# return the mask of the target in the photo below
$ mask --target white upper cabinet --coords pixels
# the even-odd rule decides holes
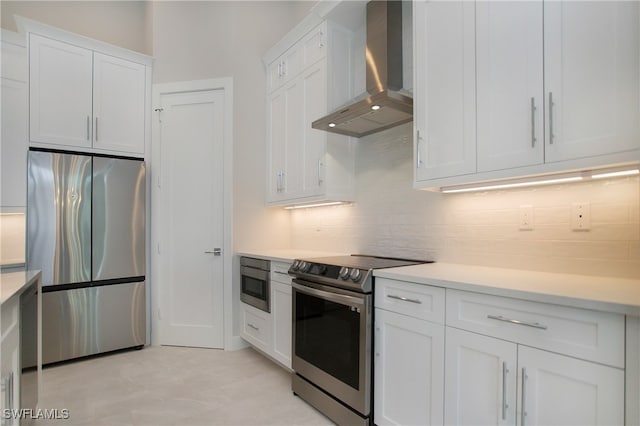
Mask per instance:
[[[640,3],[633,1],[503,1],[443,2],[421,1],[414,3],[415,77],[415,186],[426,188],[600,167],[640,160]]]
[[[29,33],[30,51],[30,103],[30,140],[32,145],[63,149],[68,148],[139,156],[144,154],[148,131],[150,72],[145,64],[126,59],[37,34]],[[133,56],[128,51],[122,56]]]
[[[30,140],[34,142],[88,148],[92,147],[92,77],[93,55],[91,50],[61,42],[37,35],[31,33],[30,40]]]
[[[301,52],[299,46],[293,46],[268,66],[269,91],[275,90],[295,77],[301,71]]]
[[[146,70],[144,65],[98,53],[94,53],[93,96],[94,133],[93,146],[100,149],[137,153],[144,153],[145,129],[145,76]]]
[[[26,177],[27,171],[26,164],[28,144],[28,90],[27,53],[23,38],[14,33],[6,32],[2,30],[1,55],[2,59],[1,84],[0,88],[2,113],[1,117],[0,174],[0,207],[26,207]]]
[[[640,142],[640,90],[639,35],[640,5],[637,1],[583,2],[557,2],[551,1],[544,4],[545,78],[545,99],[548,121],[546,132],[547,147],[545,154],[546,160],[551,162],[638,149]]]
[[[312,128],[312,123],[326,114],[331,106],[342,99],[336,99],[349,93],[349,78],[348,74],[350,53],[348,32],[340,27],[325,21],[302,36],[274,60],[270,62],[267,71],[269,86],[267,90],[267,205],[286,205],[321,202],[331,200],[350,201],[353,196],[354,145],[350,137],[332,134]]]
[[[447,176],[465,175],[476,172],[475,64],[475,6],[473,2],[461,1],[434,2],[422,0],[414,3],[415,61],[418,72],[414,72],[414,108],[416,180],[421,181]]]
[[[478,172],[540,164],[544,161],[543,121],[543,54],[542,22],[543,8],[541,2],[478,1],[476,5],[477,115],[477,162]]]

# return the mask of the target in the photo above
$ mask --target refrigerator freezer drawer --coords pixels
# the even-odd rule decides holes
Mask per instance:
[[[145,282],[130,283],[91,287],[43,293],[42,298],[42,360],[44,364],[125,348],[144,345],[146,341],[145,304]]]

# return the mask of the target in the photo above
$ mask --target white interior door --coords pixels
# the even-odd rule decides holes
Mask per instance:
[[[161,287],[159,320],[160,324],[159,344],[170,345],[222,348],[224,341],[223,312],[223,259],[225,254],[216,254],[217,249],[223,249],[224,208],[223,165],[225,95],[223,90],[203,90],[164,94],[160,96],[159,132],[161,156],[160,187],[161,201],[161,233],[159,253],[161,275],[158,279]]]

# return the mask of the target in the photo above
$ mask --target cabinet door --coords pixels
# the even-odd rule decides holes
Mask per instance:
[[[414,120],[416,133],[415,144],[415,181],[474,173],[476,168],[475,71],[475,3],[465,1],[451,1],[443,2],[422,0],[414,3],[416,68],[414,80],[415,104]]]
[[[374,387],[375,421],[377,425],[432,425],[443,424],[444,357],[444,326],[376,308],[375,331],[375,383]]]
[[[292,291],[291,286],[277,282],[271,281],[271,310],[273,321],[273,351],[272,356],[288,368],[291,368],[291,352],[292,330]]]
[[[26,207],[26,188],[28,136],[28,90],[26,82],[1,78],[1,102],[2,106],[1,127],[1,143],[0,168],[1,172],[0,207]]]
[[[542,163],[544,154],[543,131],[543,13],[542,2],[505,2],[479,1],[476,5],[477,81],[477,132],[478,172],[518,167]]]
[[[639,3],[634,1],[566,2],[552,2],[545,2],[544,14],[545,60],[545,86],[548,115],[546,161],[550,162],[624,151],[640,148],[640,66]]]
[[[30,140],[34,142],[90,148],[92,144],[91,128],[92,112],[92,51],[36,35],[30,34]]]
[[[317,63],[303,72],[301,79],[303,94],[303,112],[304,116],[303,120],[304,144],[302,153],[304,169],[302,195],[307,196],[318,195],[322,193],[325,185],[324,169],[324,156],[326,152],[327,132],[311,128],[311,123],[327,113],[327,91],[326,60]]]
[[[2,312],[0,350],[0,385],[1,389],[0,402],[0,409],[5,410],[16,410],[20,409],[20,347],[19,298],[13,298],[13,300],[5,303],[2,307]],[[4,411],[1,411],[2,415],[2,426],[8,426],[19,425],[19,418],[12,416],[4,417]]]
[[[286,98],[284,90],[278,90],[268,97],[267,137],[268,151],[267,167],[268,173],[267,186],[267,202],[277,201],[282,199],[282,176],[285,167],[286,153],[286,135],[285,131],[286,121]]]
[[[326,56],[327,32],[327,21],[326,21],[313,30],[302,40],[303,68],[305,68],[316,62],[325,56]]]
[[[624,425],[624,370],[576,359],[524,346],[519,346],[518,355],[520,386],[518,399],[523,402],[519,408],[520,424],[531,425]]]
[[[145,87],[146,69],[144,65],[98,53],[94,53],[93,102],[93,147],[107,150],[138,154],[144,154],[145,144],[145,106],[146,91]]]
[[[446,331],[445,394],[445,425],[516,425],[516,408],[517,348],[516,344],[448,327]]]
[[[302,85],[300,79],[296,79],[271,95],[269,99],[269,163],[268,167],[270,171],[269,184],[269,196],[268,201],[281,201],[296,198],[301,194],[303,186],[302,179],[303,166],[302,162],[304,129],[303,116],[303,100]]]

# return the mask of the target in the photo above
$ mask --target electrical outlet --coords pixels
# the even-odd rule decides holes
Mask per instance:
[[[519,230],[533,230],[533,205],[520,205],[520,211]]]
[[[586,202],[575,202],[572,204],[571,215],[571,224],[572,230],[577,231],[585,231],[590,229],[590,204]]]

